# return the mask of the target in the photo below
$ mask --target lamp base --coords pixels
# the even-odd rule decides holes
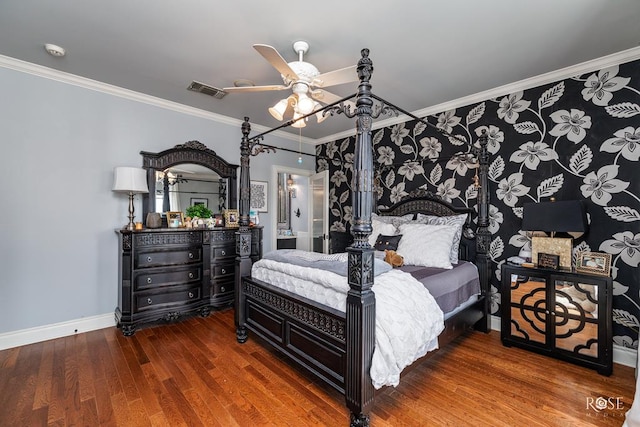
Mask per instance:
[[[532,239],[532,249],[531,257],[533,262],[537,264],[538,258],[538,254],[543,253],[557,255],[560,257],[559,263],[560,267],[571,269],[572,267],[572,246],[573,238],[544,237],[534,236]]]
[[[129,216],[128,214],[129,222],[126,226],[127,230],[131,231],[135,229],[134,218],[134,193],[130,191],[129,196],[129,209],[128,207]]]

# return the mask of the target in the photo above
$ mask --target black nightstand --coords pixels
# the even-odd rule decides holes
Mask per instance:
[[[565,271],[523,267],[504,264],[501,271],[502,283],[501,337],[504,346],[516,346],[594,369],[604,375],[610,375],[612,371],[612,278]]]

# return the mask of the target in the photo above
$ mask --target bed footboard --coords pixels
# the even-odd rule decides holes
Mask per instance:
[[[343,313],[275,287],[267,283],[252,278],[244,278],[242,282],[242,293],[244,297],[244,317],[241,321],[245,328],[264,340],[294,361],[303,368],[340,392],[344,393],[344,375],[346,367],[345,326],[346,321]]]

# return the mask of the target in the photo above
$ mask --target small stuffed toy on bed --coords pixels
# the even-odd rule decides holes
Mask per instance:
[[[393,267],[399,267],[403,265],[403,257],[393,250],[385,250],[385,256],[384,261],[391,265]]]

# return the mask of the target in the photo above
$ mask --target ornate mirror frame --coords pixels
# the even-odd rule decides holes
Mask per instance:
[[[156,200],[155,196],[156,190],[156,181],[155,177],[156,171],[163,171],[173,166],[185,163],[194,163],[208,168],[214,171],[222,178],[228,179],[227,191],[228,209],[237,209],[237,173],[238,165],[228,163],[213,151],[198,141],[189,141],[183,144],[179,144],[172,148],[157,153],[142,151],[140,153],[143,157],[143,168],[147,170],[147,180],[149,189],[149,193],[143,195],[143,218],[146,218],[148,212],[156,212]]]

